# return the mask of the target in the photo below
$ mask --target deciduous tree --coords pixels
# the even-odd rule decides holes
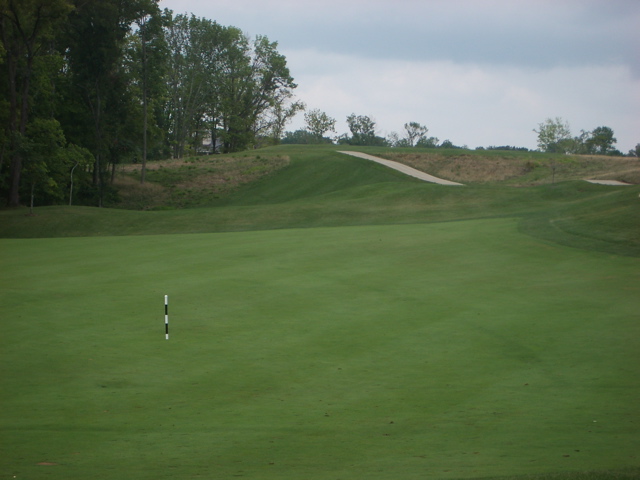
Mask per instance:
[[[532,130],[538,134],[538,147],[543,151],[553,153],[568,153],[572,147],[572,141],[570,128],[569,124],[560,117],[554,119],[548,118],[544,122],[539,124],[538,129]]]
[[[425,138],[428,131],[427,127],[422,125],[417,122],[410,122],[404,124],[404,128],[406,133],[406,140],[409,147],[413,147],[421,140]]]
[[[35,62],[37,57],[48,53],[49,41],[72,9],[70,2],[66,0],[0,0],[0,35],[5,53],[5,68],[8,87],[9,107],[6,130],[9,143],[8,152],[11,158],[8,194],[8,206],[18,206],[20,202],[20,179],[22,171],[22,153],[19,147],[19,138],[25,134],[31,108],[30,99],[30,91]]]
[[[605,126],[601,126],[594,129],[590,134],[586,140],[585,143],[587,147],[587,151],[590,153],[605,155],[612,153],[615,149],[613,146],[617,141],[611,128]]]
[[[317,143],[321,143],[327,132],[335,132],[336,119],[330,117],[323,111],[316,108],[305,113],[304,117],[306,130],[315,138]]]
[[[347,123],[352,136],[348,141],[349,144],[363,146],[384,145],[387,143],[385,139],[376,136],[375,131],[376,122],[368,116],[351,114],[347,118]]]

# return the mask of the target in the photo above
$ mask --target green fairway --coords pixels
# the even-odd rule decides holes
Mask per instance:
[[[251,478],[256,479],[441,479],[626,469],[639,473],[640,328],[638,313],[640,258],[567,247],[525,235],[514,217],[439,223],[355,226],[180,235],[0,240],[2,326],[1,349],[0,478],[71,479]],[[165,341],[163,295],[169,294],[171,340]],[[608,207],[599,187],[588,187],[603,209]],[[397,196],[408,205],[408,190],[391,190],[387,199]],[[527,229],[543,223],[532,216]]]

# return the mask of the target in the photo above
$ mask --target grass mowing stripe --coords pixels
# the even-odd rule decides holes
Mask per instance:
[[[638,260],[545,244],[517,232],[515,219],[423,225],[376,226],[214,234],[0,241],[3,253],[0,298],[3,308],[0,373],[2,443],[0,473],[31,478],[132,478],[145,479],[203,477],[296,478],[460,478],[632,467],[638,466],[638,326],[637,321]],[[164,340],[163,294],[171,297],[172,339]],[[37,466],[44,461],[58,466]]]

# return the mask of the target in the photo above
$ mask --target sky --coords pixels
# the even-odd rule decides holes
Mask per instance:
[[[405,123],[416,122],[429,128],[428,135],[471,148],[508,145],[537,149],[537,134],[533,131],[548,118],[560,117],[569,123],[573,136],[600,126],[612,127],[618,142],[615,146],[625,154],[640,142],[640,0],[160,0],[161,7],[210,19],[222,25],[237,27],[250,36],[263,35],[276,42],[298,86],[293,93],[309,109],[319,109],[337,120],[337,133],[349,133],[345,117],[351,114],[366,115],[376,121],[377,134],[384,137],[395,131],[402,138]],[[305,126],[302,113],[286,129],[292,131]]]

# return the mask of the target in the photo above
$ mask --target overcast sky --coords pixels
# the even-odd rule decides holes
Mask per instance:
[[[251,36],[265,35],[272,41],[277,41],[298,86],[294,94],[310,108],[318,108],[337,120],[337,133],[347,133],[346,115],[367,115],[376,121],[378,135],[385,136],[394,131],[402,135],[404,123],[414,121],[429,127],[429,136],[468,146],[510,145],[536,148],[537,135],[532,130],[547,118],[561,117],[569,122],[573,135],[604,125],[612,128],[618,141],[617,148],[625,153],[640,142],[640,0],[214,0],[161,0],[160,7],[207,18],[226,26],[236,26]],[[293,130],[305,125],[301,114],[286,130]]]

